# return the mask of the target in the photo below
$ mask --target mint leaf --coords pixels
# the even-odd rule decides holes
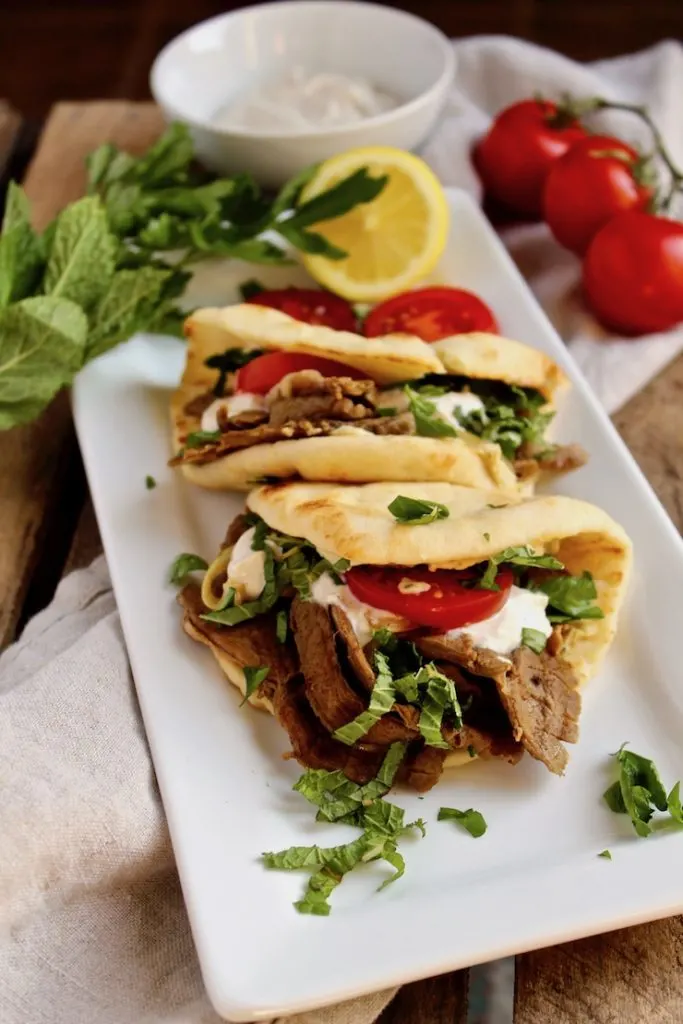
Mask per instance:
[[[310,877],[306,891],[302,899],[295,902],[294,906],[299,913],[305,913],[320,916],[328,916],[331,910],[329,899],[330,895],[341,882],[343,876],[334,875],[328,868],[324,868]]]
[[[79,305],[87,312],[107,291],[114,273],[117,244],[115,238],[109,230],[106,213],[99,199],[95,197],[86,197],[65,208],[57,219],[45,276],[45,290],[48,294],[70,299]]]
[[[510,547],[493,556],[488,560],[487,567],[477,586],[481,589],[497,590],[499,589],[495,582],[498,572],[498,566],[504,564],[511,566],[544,568],[550,570],[563,570],[565,565],[553,556],[535,553],[531,547],[527,546]]]
[[[378,650],[375,654],[375,663],[377,670],[376,680],[371,693],[368,708],[350,722],[339,728],[333,733],[333,737],[350,746],[354,744],[371,729],[373,725],[383,717],[393,706],[395,698],[395,691],[387,660]]]
[[[680,788],[681,784],[679,780],[673,787],[667,798],[667,808],[673,820],[679,825],[683,825],[683,809],[681,805]]]
[[[457,429],[441,418],[434,403],[423,397],[409,386],[405,384],[404,391],[408,399],[410,411],[413,415],[415,422],[416,432],[419,436],[440,437],[455,437],[458,433]]]
[[[276,618],[276,636],[279,643],[283,644],[286,642],[288,631],[288,618],[287,613],[284,609],[280,609],[277,613]]]
[[[204,559],[197,555],[192,553],[183,553],[178,555],[172,564],[169,574],[169,582],[173,584],[180,585],[184,583],[187,577],[191,572],[208,569],[208,564]]]
[[[8,187],[0,241],[0,308],[26,297],[37,287],[42,271],[44,259],[44,246],[42,241],[32,228],[30,220],[30,209],[28,200],[23,191],[17,184],[11,181]]]
[[[245,666],[243,670],[245,678],[245,693],[241,705],[248,701],[249,697],[257,690],[260,685],[267,677],[270,671],[270,666]]]
[[[446,749],[450,745],[442,738],[441,727],[444,716],[447,712],[452,714],[458,728],[462,725],[462,715],[456,692],[455,686],[452,680],[438,671],[432,663],[424,668],[430,674],[425,695],[422,699],[422,708],[419,721],[419,730],[427,745],[439,748]]]
[[[151,490],[157,487],[157,483],[154,477],[148,474],[145,478],[145,485],[147,490]]]
[[[194,156],[193,146],[189,131],[186,126],[178,122],[174,122],[168,127],[160,138],[145,153],[130,164],[125,175],[128,179],[133,178],[147,188],[183,182],[187,179],[189,166]]]
[[[440,519],[448,518],[450,514],[448,508],[443,504],[427,500],[422,500],[399,495],[389,504],[388,508],[397,521],[405,525],[425,525]]]
[[[24,299],[7,307],[0,315],[0,430],[34,419],[62,387],[68,385],[82,364],[87,331],[87,320],[81,309],[70,300],[44,296]]]
[[[153,321],[164,284],[170,279],[171,271],[148,266],[135,270],[121,270],[115,273],[110,282],[107,292],[103,295],[91,314],[91,329],[88,340],[87,359],[92,359],[130,337],[139,330],[143,330]]]
[[[602,851],[596,856],[609,860],[612,860],[612,856],[610,850],[608,849],[606,849]]]
[[[185,441],[185,448],[197,448],[209,443],[216,441],[221,437],[221,430],[209,431],[199,429],[188,434]]]
[[[521,642],[521,646],[525,646],[531,649],[534,653],[539,654],[545,649],[547,640],[546,636],[538,630],[525,627],[522,629]]]
[[[441,821],[443,820],[454,821],[463,827],[473,838],[478,838],[485,834],[487,827],[486,821],[480,812],[471,808],[464,811],[448,807],[441,807],[438,813],[437,820]]]
[[[603,798],[611,810],[616,813],[627,813],[631,819],[634,829],[639,836],[647,837],[653,830],[649,823],[656,810],[664,811],[669,809],[670,800],[675,811],[676,793],[674,788],[668,798],[654,762],[623,747],[614,755],[619,765],[619,780],[605,791]]]
[[[551,622],[564,622],[579,619],[602,619],[605,613],[594,603],[598,595],[594,580],[590,572],[586,571],[580,576],[564,575],[546,579],[533,584],[533,589],[539,590],[546,594],[549,600],[548,617]]]

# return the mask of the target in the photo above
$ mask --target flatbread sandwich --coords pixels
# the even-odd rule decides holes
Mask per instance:
[[[585,455],[575,446],[559,449],[545,439],[555,397],[567,384],[564,373],[543,353],[496,335],[478,334],[455,336],[432,345],[404,333],[373,338],[302,323],[277,310],[244,303],[226,308],[197,310],[186,322],[188,352],[182,380],[172,399],[174,465],[178,465],[189,480],[206,488],[247,490],[259,482],[283,479],[355,483],[379,481],[443,481],[513,493],[531,487],[539,473],[563,471],[581,465]]]
[[[474,758],[500,758],[515,765],[526,752],[556,774],[563,774],[569,758],[564,744],[577,742],[582,686],[592,677],[612,640],[630,566],[631,545],[623,529],[602,510],[586,502],[559,496],[525,497],[443,483],[344,485],[316,483],[259,486],[247,496],[247,512],[232,522],[222,550],[206,572],[201,586],[188,583],[180,595],[186,633],[210,648],[228,677],[252,703],[270,710],[288,733],[292,754],[305,767],[339,770],[358,783],[372,779],[392,743],[405,744],[399,779],[422,791],[436,784],[444,769],[468,763]]]

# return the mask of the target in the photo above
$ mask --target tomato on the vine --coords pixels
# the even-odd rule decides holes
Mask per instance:
[[[481,299],[466,290],[444,286],[431,286],[397,295],[381,303],[368,314],[364,324],[364,332],[367,337],[372,337],[399,332],[413,334],[425,341],[432,342],[460,333],[479,332],[498,333],[498,325],[491,311]]]
[[[683,223],[639,211],[630,211],[613,217],[593,238],[584,261],[583,270],[584,294],[592,310],[604,326],[621,334],[634,335],[665,331],[683,320]]]
[[[498,114],[487,134],[477,143],[473,155],[474,164],[489,195],[512,210],[535,217],[542,213],[543,190],[547,176],[554,162],[566,153],[574,143],[585,137],[586,132],[578,120],[558,108],[557,104],[544,100],[526,100],[512,105]]]
[[[598,230],[618,213],[633,209],[645,209],[652,198],[653,189],[644,177],[641,158],[635,149],[616,138],[602,135],[593,135],[577,141],[568,152],[554,163],[546,180],[543,199],[544,217],[558,243],[582,256]]]

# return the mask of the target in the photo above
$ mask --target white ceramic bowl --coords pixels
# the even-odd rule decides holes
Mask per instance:
[[[185,122],[190,128],[199,159],[208,167],[225,175],[248,170],[264,185],[276,187],[306,166],[353,147],[373,144],[415,149],[429,134],[445,101],[454,74],[454,54],[448,39],[432,25],[408,13],[374,4],[344,0],[289,0],[238,10],[200,23],[170,42],[160,53],[151,70],[151,91],[167,119]],[[403,101],[397,108],[349,126],[290,134],[228,129],[212,124],[212,120],[226,104],[264,83],[280,77],[296,65],[310,72],[329,71],[365,79]]]

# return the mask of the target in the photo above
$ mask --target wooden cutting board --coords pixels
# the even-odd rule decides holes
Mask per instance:
[[[87,563],[102,550],[73,431],[67,395],[59,396],[36,423],[3,434],[0,462],[0,648],[14,637],[27,616],[46,603],[64,572]],[[518,956],[514,1024],[683,1024],[683,973],[681,969],[683,918],[677,918]],[[102,142],[111,141],[134,152],[143,150],[160,132],[161,116],[153,104],[120,102],[59,103],[52,109],[24,181],[38,227],[43,226],[66,204],[83,193],[83,156]],[[617,427],[680,530],[683,524],[683,356],[662,373],[614,417]],[[467,972],[462,971],[404,987],[382,1016],[381,1024],[465,1024]],[[17,115],[0,102],[0,174],[21,124]],[[453,928],[467,928],[467,921],[453,921]]]

